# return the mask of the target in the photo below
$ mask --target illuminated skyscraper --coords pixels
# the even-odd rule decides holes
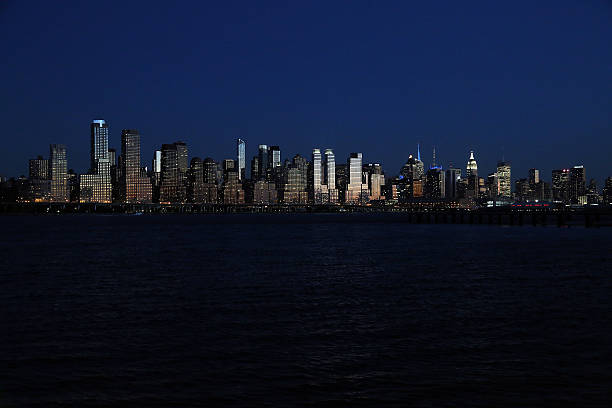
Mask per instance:
[[[470,156],[467,163],[466,170],[466,177],[475,176],[479,175],[478,174],[477,163],[474,156],[474,152],[470,150]]]
[[[312,154],[312,189],[312,199],[315,204],[321,204],[327,201],[327,186],[323,186],[323,177],[322,156],[319,148],[314,148]]]
[[[108,145],[108,138],[109,132],[108,125],[103,119],[97,119],[92,121],[90,128],[90,169],[88,173],[80,176],[80,202],[108,203],[112,202],[112,190],[111,167],[110,157]]]
[[[281,167],[281,154],[280,147],[278,146],[270,146],[269,149],[269,167],[273,169],[276,169]]]
[[[174,202],[181,203],[186,201],[186,180],[187,166],[186,162],[188,155],[186,143],[181,142],[176,142],[172,144],[163,144],[161,152],[161,175],[160,202]]]
[[[499,184],[499,197],[510,198],[512,195],[511,172],[511,166],[509,162],[505,161],[499,161],[497,167],[497,176]]]
[[[425,185],[425,197],[435,199],[445,198],[445,189],[446,185],[445,180],[445,174],[441,167],[433,165],[426,174]]]
[[[367,163],[363,168],[367,175],[368,190],[369,196],[369,200],[381,200],[383,197],[383,189],[385,184],[385,180],[381,165],[377,163]]]
[[[217,189],[218,185],[217,170],[218,167],[216,162],[211,158],[206,158],[203,162],[203,170],[204,192],[204,198],[203,202],[208,203],[218,203],[218,193]]]
[[[323,172],[324,170],[323,178],[323,182],[327,187],[329,198],[330,203],[338,203],[338,191],[336,187],[335,156],[332,149],[326,149],[324,153]]]
[[[345,195],[345,202],[353,204],[363,204],[368,201],[369,197],[368,186],[368,181],[364,179],[364,175],[362,163],[362,153],[351,153],[347,161],[348,178]]]
[[[552,195],[553,201],[558,202],[564,202],[564,203],[569,201],[569,169],[558,169],[552,171]]]
[[[41,156],[39,156],[35,159],[29,159],[29,185],[26,199],[33,202],[44,201],[49,201],[51,183],[49,179],[49,160],[45,159]]]
[[[283,175],[283,180],[282,199],[285,204],[304,204],[308,202],[308,182],[309,164],[307,160],[298,154],[293,159],[291,163],[288,163]]]
[[[237,154],[238,170],[238,174],[239,180],[246,180],[246,146],[245,141],[241,139],[237,139]]]
[[[61,144],[50,144],[49,169],[49,176],[51,180],[50,197],[50,201],[55,202],[65,202],[69,201],[68,178],[68,171],[66,147]]]
[[[90,140],[90,171],[92,174],[96,174],[98,170],[98,161],[108,161],[110,163],[108,143],[109,131],[107,123],[102,119],[97,119],[92,121],[90,128],[91,129]]]
[[[140,140],[140,136],[137,130],[133,129],[123,129],[121,139],[121,164],[120,195],[122,200],[128,203],[150,203],[152,200],[152,185],[148,176],[143,173],[141,167]]]

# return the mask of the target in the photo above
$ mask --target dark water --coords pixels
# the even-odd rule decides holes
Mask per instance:
[[[441,225],[411,225],[392,215],[250,215],[206,216],[112,216],[0,217],[2,256],[0,262],[0,406],[93,406],[189,407],[194,406],[414,406],[609,406],[612,396],[612,229],[575,229]]]

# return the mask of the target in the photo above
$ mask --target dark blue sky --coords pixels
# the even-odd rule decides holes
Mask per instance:
[[[221,159],[235,155],[234,138],[245,138],[249,160],[259,143],[280,145],[284,158],[299,153],[310,157],[312,147],[335,148],[337,160],[343,162],[350,151],[363,151],[365,161],[382,162],[387,175],[395,175],[420,140],[425,161],[429,166],[433,144],[444,168],[452,161],[464,169],[469,149],[475,149],[481,175],[492,171],[503,152],[513,165],[513,178],[526,177],[528,167],[539,167],[548,181],[551,169],[585,163],[587,178],[612,176],[612,2],[604,0],[375,2],[357,1],[256,2],[252,1],[136,2],[0,1],[0,48],[4,57],[0,69],[2,78],[0,175],[27,174],[27,159],[39,154],[48,155],[48,143],[66,143],[70,167],[81,173],[88,167],[89,122],[101,116],[109,122],[112,146],[119,149],[121,128],[137,128],[142,134],[143,163],[149,164],[153,149],[166,142],[185,140],[192,155]]]

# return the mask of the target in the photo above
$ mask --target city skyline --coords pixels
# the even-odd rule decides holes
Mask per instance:
[[[91,132],[89,140],[89,167],[79,169],[69,163],[83,162],[83,158],[71,155],[71,146],[65,143],[59,143],[67,148],[69,159],[68,169],[73,169],[78,175],[87,173],[96,174],[100,157],[105,168],[117,159],[109,155],[122,148],[124,133],[129,132],[131,128],[123,128],[119,131],[120,137],[116,144],[111,141],[111,126],[103,119],[98,118],[90,121]],[[211,157],[218,162],[228,158],[236,159],[239,170],[239,179],[252,177],[252,170],[249,165],[250,158],[257,155],[261,161],[261,145],[266,147],[266,154],[282,147],[277,145],[250,143],[244,138],[239,137],[231,141],[236,145],[235,150],[231,155],[229,147],[225,155],[215,156],[206,153],[200,154],[190,147],[188,151],[190,157],[197,157],[204,158]],[[588,161],[580,160],[553,168],[547,171],[535,163],[528,165],[525,172],[518,172],[512,160],[504,160],[506,154],[502,153],[502,159],[493,159],[479,156],[477,148],[471,148],[467,151],[469,163],[474,156],[478,154],[478,163],[494,162],[493,167],[487,168],[480,163],[481,174],[475,173],[485,178],[489,173],[494,172],[501,162],[508,162],[517,176],[511,178],[510,190],[513,190],[513,183],[536,168],[543,178],[551,182],[545,175],[560,169],[568,169],[574,166],[584,165]],[[413,151],[407,152],[406,159],[413,156],[418,157],[428,168],[432,166],[439,167],[443,169],[456,168],[466,168],[460,160],[445,162],[435,155],[439,146],[433,145],[429,161],[426,154],[422,155],[423,147],[422,143],[417,141]],[[163,145],[169,143],[167,141],[158,146],[152,146],[150,150],[142,149],[144,153],[140,154],[140,166],[152,169],[155,152],[160,152]],[[363,163],[370,162],[381,163],[386,172],[394,176],[400,174],[400,170],[406,161],[399,165],[396,170],[385,165],[384,161],[378,160],[372,160],[366,157]],[[24,176],[28,173],[29,166],[27,162],[22,166],[26,170],[18,174],[0,174],[6,178]],[[595,179],[597,183],[602,185],[611,174],[607,172],[600,179],[588,174],[587,179]],[[137,149],[141,151],[141,132],[133,128],[138,138]],[[181,142],[187,145],[192,146],[187,138],[179,138],[172,143]],[[334,155],[338,157],[337,149],[332,146],[325,146],[321,152],[326,149],[332,149]],[[308,158],[310,153],[300,152],[291,152]],[[100,139],[98,135],[99,129],[104,129],[104,138]],[[358,150],[349,150],[345,157],[350,157],[351,153]],[[29,159],[41,156],[41,153],[32,155]],[[152,153],[150,160],[147,152]],[[459,156],[455,151],[452,156]],[[366,149],[362,154],[367,155]],[[590,162],[586,167],[591,168]]]
[[[428,165],[432,163],[433,154],[437,154],[436,164],[446,169],[453,167],[463,167],[464,156],[472,151],[478,155],[479,151],[478,146],[466,146],[465,152],[449,152],[442,147],[442,155],[440,155],[440,144],[434,144],[430,146],[431,150],[424,148],[423,138],[412,137],[413,145],[406,153],[406,159],[397,166],[398,170],[410,155],[416,156],[420,153],[422,161]],[[606,178],[611,175],[609,169],[612,162],[602,164],[579,158],[569,163],[561,163],[557,166],[550,168],[539,166],[540,174],[549,175],[555,170],[588,163],[589,173],[588,177],[596,180],[598,184],[603,184]],[[219,155],[209,154],[205,151],[197,157],[212,157],[219,161],[231,157],[237,156],[237,139],[246,144],[245,153],[246,166],[245,171],[246,175],[250,177],[249,161],[253,155],[257,155],[259,142],[251,142],[245,137],[238,137],[226,141],[225,151]],[[84,173],[92,168],[91,149],[91,140],[88,144],[83,139],[76,142],[77,150],[68,143],[60,143],[68,147],[69,152],[75,152],[71,156],[70,163],[78,163],[78,166],[68,165],[77,173]],[[502,146],[500,150],[500,154],[498,158],[489,157],[479,154],[478,162],[484,171],[493,172],[499,163],[507,156],[507,146]],[[108,125],[108,147],[117,150],[121,148],[121,131],[128,128],[117,128]],[[509,156],[507,161],[511,163],[516,174],[526,174],[535,166],[535,157],[532,162],[526,158],[517,165]],[[168,138],[158,146],[152,144],[151,140],[139,130],[139,134],[144,136],[143,152],[159,150],[162,144],[168,143]],[[14,173],[0,172],[0,176],[7,177],[27,176],[28,168],[27,163],[22,163],[21,170]],[[343,149],[327,146],[332,148],[337,156],[344,156],[348,157],[350,153],[358,150],[348,147]],[[383,160],[370,159],[367,146],[361,144],[364,148],[363,153],[368,155],[367,162],[387,163]],[[41,149],[37,150],[36,146],[28,145],[33,153],[30,158],[34,158],[42,153]],[[189,138],[173,138],[177,141],[183,141],[191,146],[190,151],[196,151]],[[150,167],[149,159],[145,157],[140,159],[143,165]],[[293,152],[304,156],[309,156],[309,150]],[[594,174],[593,169],[603,168],[600,174]],[[282,142],[275,145],[266,144],[266,146],[283,146]],[[85,146],[89,148],[84,155],[82,150]],[[233,153],[230,143],[234,144]],[[447,159],[449,155],[454,159]],[[387,164],[386,169],[391,168]],[[373,148],[376,143],[372,143]]]
[[[76,173],[69,165],[66,145],[50,144],[50,154],[48,160],[39,155],[28,160],[29,178],[3,185],[3,199],[30,202],[44,201],[92,203],[157,203],[284,204],[339,204],[360,205],[383,200],[388,203],[404,204],[420,200],[445,200],[448,206],[483,205],[488,199],[503,205],[524,201],[539,201],[581,205],[607,203],[612,192],[612,176],[598,186],[596,179],[588,178],[584,163],[552,170],[550,181],[541,176],[540,168],[530,167],[526,178],[516,174],[512,178],[512,163],[506,159],[500,160],[492,172],[479,166],[474,150],[470,150],[463,174],[460,166],[450,164],[446,169],[437,160],[434,146],[430,163],[427,167],[422,159],[419,143],[416,156],[411,154],[397,173],[385,168],[383,164],[364,160],[364,152],[351,152],[345,164],[336,164],[336,155],[332,148],[313,148],[310,160],[298,153],[291,159],[291,152],[283,159],[281,146],[260,144],[250,162],[250,175],[246,171],[246,141],[238,137],[234,157],[219,159],[204,156],[204,160],[183,141],[163,144],[153,151],[150,167],[143,164],[140,132],[135,129],[122,129],[120,156],[109,144],[109,123],[98,117],[90,122],[90,166],[86,172]]]

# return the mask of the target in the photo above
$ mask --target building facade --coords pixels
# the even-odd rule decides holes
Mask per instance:
[[[50,144],[49,169],[48,175],[51,181],[50,192],[50,201],[55,202],[69,202],[68,177],[67,153],[65,145],[59,144]]]

